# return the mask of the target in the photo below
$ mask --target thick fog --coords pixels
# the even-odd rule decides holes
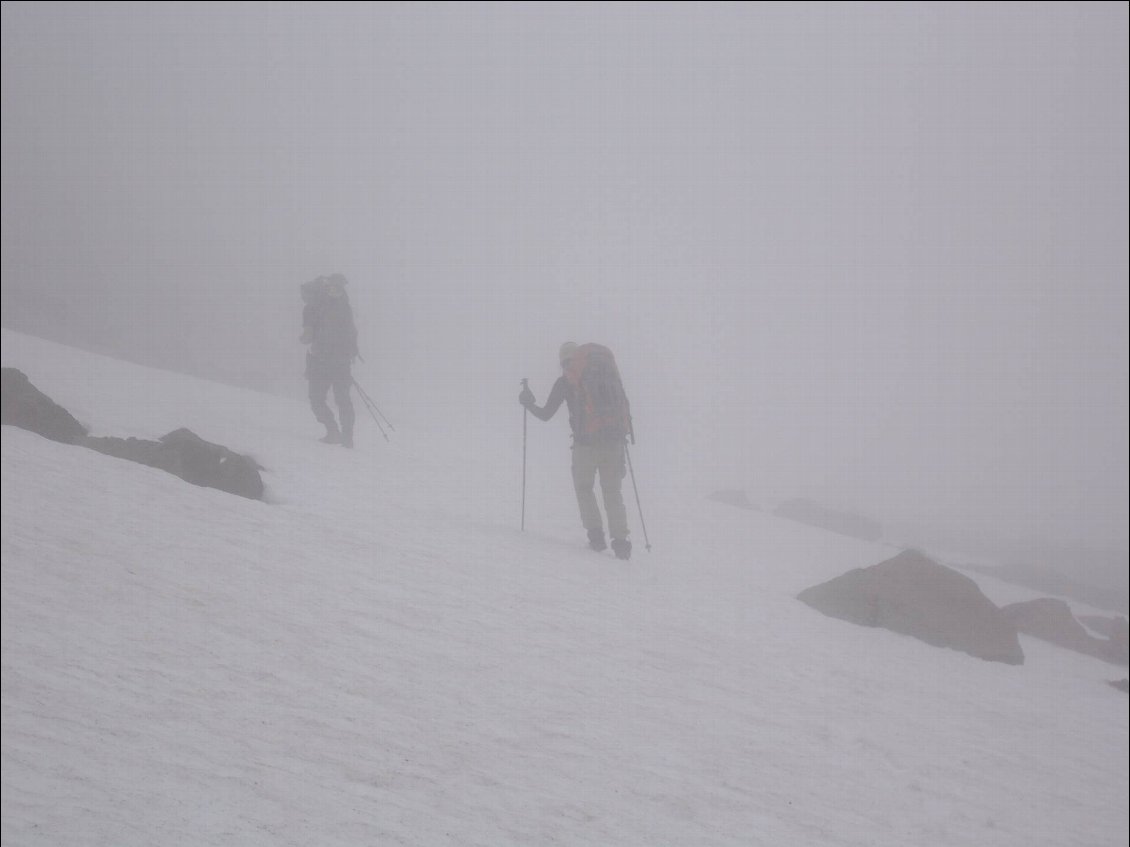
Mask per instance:
[[[470,405],[513,426],[521,377],[545,400],[561,341],[602,341],[618,354],[652,480],[685,480],[689,497],[740,486],[761,504],[799,495],[865,513],[916,538],[1051,541],[1124,548],[1127,543],[1128,14],[1126,4],[364,4],[4,3],[3,8],[3,268],[5,325],[118,356],[302,397],[301,282],[326,273],[346,274],[365,361],[354,373],[405,427],[459,419]]]

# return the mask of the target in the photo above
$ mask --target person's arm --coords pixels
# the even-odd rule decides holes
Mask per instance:
[[[567,383],[564,377],[559,377],[553,387],[544,407],[538,407],[532,398],[527,402],[523,404],[529,411],[542,421],[547,421],[552,418],[566,398]]]
[[[314,303],[307,303],[303,309],[303,331],[299,339],[301,343],[308,344],[312,343],[314,335],[315,312]]]

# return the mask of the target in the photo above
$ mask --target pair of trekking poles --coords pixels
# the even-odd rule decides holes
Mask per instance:
[[[384,425],[390,430],[395,431],[395,429],[389,420],[384,415],[377,406],[373,400],[365,390],[354,378],[351,383],[357,390],[358,394],[369,413],[375,422],[386,442],[388,442],[389,438]],[[382,426],[382,418],[384,422]]]
[[[527,453],[528,409],[524,408],[523,413],[523,447],[521,529],[524,532],[525,522]],[[641,529],[644,536],[645,548],[649,553],[651,549],[645,524],[633,467],[627,442],[624,447],[640,519]],[[528,391],[528,378],[520,380],[523,388]],[[634,436],[632,440],[634,444]]]

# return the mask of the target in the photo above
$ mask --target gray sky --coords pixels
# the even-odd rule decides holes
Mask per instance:
[[[451,396],[512,404],[521,375],[545,396],[561,340],[600,340],[617,350],[641,428],[671,452],[653,455],[704,487],[742,486],[765,498],[806,495],[910,525],[1127,544],[1128,15],[1126,3],[702,4],[48,4],[3,2],[3,269],[6,296],[14,285],[65,301],[92,334],[113,333],[144,355],[159,350],[301,383],[297,283],[336,270],[348,275],[371,379],[398,405],[397,386],[429,383],[433,399],[470,380],[490,388]]]

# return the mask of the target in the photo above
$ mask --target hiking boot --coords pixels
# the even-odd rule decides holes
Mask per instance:
[[[611,545],[617,559],[626,560],[630,559],[631,555],[632,546],[630,541],[626,539],[613,539]]]
[[[342,446],[350,449],[354,447],[353,437],[352,433],[347,432],[343,432],[341,438],[341,442]]]
[[[342,444],[342,434],[335,428],[333,429],[327,428],[326,434],[319,440],[323,443],[330,444]]]
[[[605,550],[607,546],[604,535],[603,529],[598,528],[588,530],[589,545],[591,549],[598,552]]]

